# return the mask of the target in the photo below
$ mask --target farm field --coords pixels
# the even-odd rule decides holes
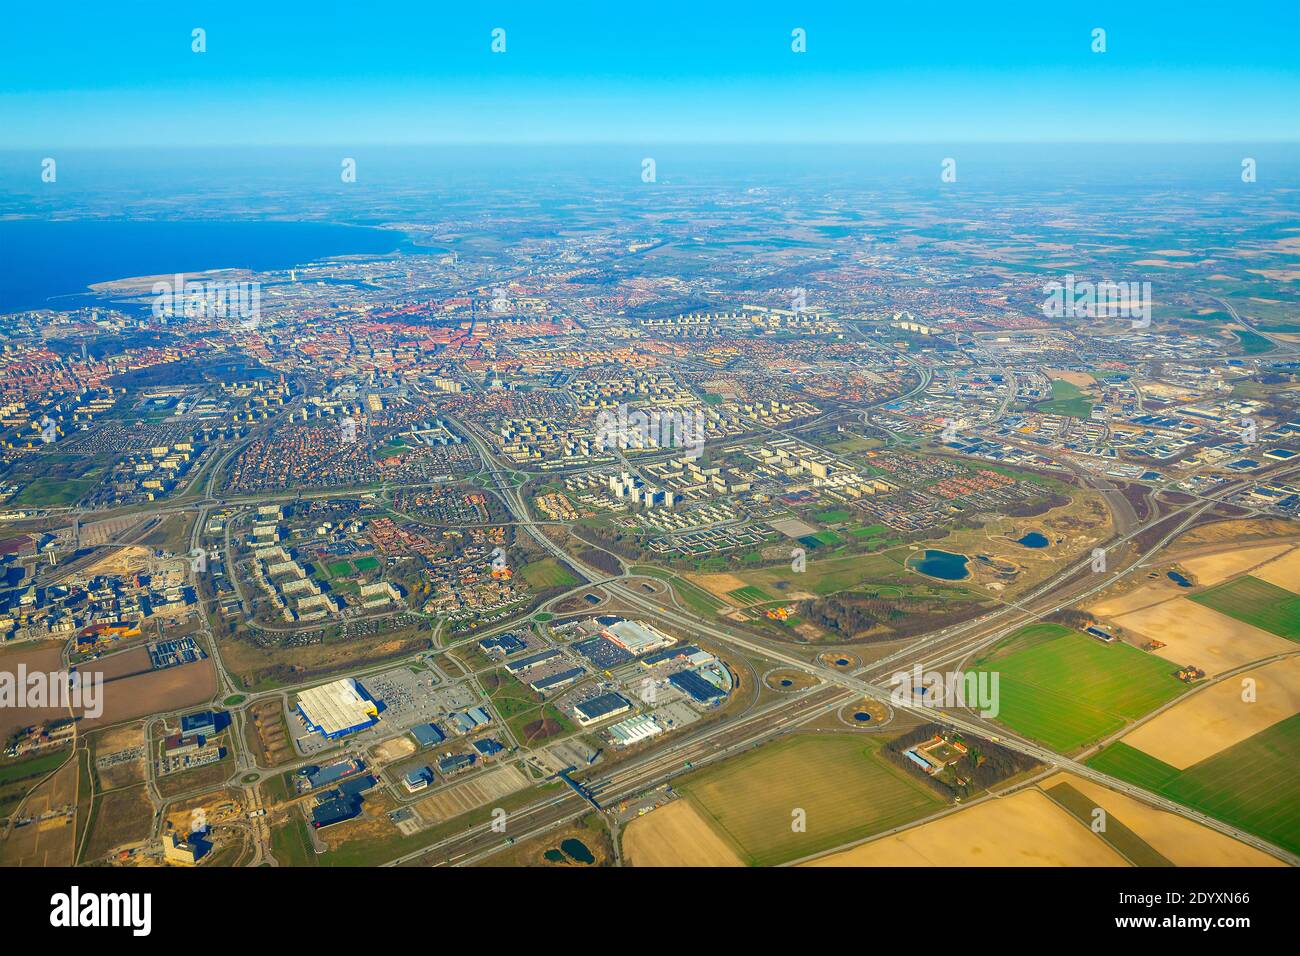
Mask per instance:
[[[895,827],[941,808],[945,802],[922,782],[910,780],[878,756],[880,742],[852,735],[800,736],[772,744],[685,778],[677,787],[732,846],[741,860],[750,865],[775,865],[815,853]],[[796,832],[792,826],[796,807],[806,813],[806,832]]]
[[[632,866],[654,867],[680,866],[733,867],[744,865],[730,844],[717,835],[689,800],[674,800],[629,823],[623,832],[623,853]]]
[[[1142,786],[1250,832],[1294,852],[1300,852],[1300,778],[1294,772],[1293,759],[1300,742],[1300,715],[1293,716],[1183,771],[1120,742],[1112,745],[1086,761],[1090,766]]]
[[[1232,581],[1217,585],[1192,596],[1191,600],[1228,616],[1289,640],[1300,640],[1300,596],[1274,584],[1247,575]]]
[[[1295,548],[1263,565],[1252,569],[1251,574],[1258,579],[1296,593],[1300,593],[1300,548]]]
[[[753,586],[747,586],[729,592],[727,595],[737,603],[746,605],[760,603],[773,600],[772,597],[761,589]]]
[[[142,843],[149,838],[153,812],[144,784],[105,792],[96,796],[92,817],[90,836],[82,852],[82,861],[93,863],[104,858],[115,848],[125,844]]]
[[[996,719],[1014,730],[1065,753],[1103,737],[1181,694],[1187,687],[1171,673],[1170,663],[1124,644],[1105,644],[1060,625],[1043,623],[1027,627],[1010,636],[1004,644],[1011,653],[999,656],[997,650],[988,658],[976,662],[975,672],[1000,673],[1000,707]]]
[[[1059,773],[1042,782],[1040,787],[1054,796],[1053,789],[1063,782],[1088,799],[1090,807],[1102,807],[1109,816],[1108,823],[1119,822],[1136,837],[1175,866],[1280,866],[1284,864],[1276,858],[1179,814],[1158,809],[1124,794],[1068,773]]]
[[[1165,646],[1155,649],[1154,654],[1177,666],[1196,665],[1212,677],[1258,660],[1294,651],[1293,643],[1246,622],[1237,620],[1185,597],[1180,597],[1138,610],[1114,616],[1112,621],[1133,635],[1162,642]]]
[[[1125,860],[1062,807],[1036,789],[1027,789],[1003,798],[988,800],[891,836],[811,861],[810,866],[912,867],[931,866],[1009,866],[1070,867],[1124,866]]]
[[[1194,576],[1198,583],[1209,586],[1221,583],[1244,572],[1260,569],[1262,565],[1269,564],[1292,548],[1287,544],[1267,544],[1240,547],[1213,554],[1182,559],[1178,562]],[[1176,553],[1170,556],[1176,558]]]
[[[1225,680],[1199,690],[1125,735],[1123,742],[1180,770],[1185,769],[1260,732],[1300,711],[1300,657],[1288,657],[1240,675],[1240,679]],[[1247,677],[1255,681],[1256,699],[1248,702],[1242,700],[1242,681]]]

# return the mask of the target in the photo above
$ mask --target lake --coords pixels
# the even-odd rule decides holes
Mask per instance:
[[[1027,548],[1037,549],[1046,547],[1049,542],[1047,537],[1039,532],[1035,531],[1030,531],[1018,539],[1016,542]]]
[[[966,566],[970,560],[967,556],[934,549],[926,549],[919,558],[914,557],[908,560],[914,570],[931,577],[951,581],[963,580],[971,575]]]

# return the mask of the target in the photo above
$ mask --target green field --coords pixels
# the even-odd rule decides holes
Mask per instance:
[[[46,775],[59,767],[68,760],[68,751],[61,749],[0,766],[0,786],[22,780],[32,780]]]
[[[280,866],[315,866],[317,859],[306,822],[296,812],[291,812],[289,821],[271,831],[271,852]]]
[[[1185,805],[1253,833],[1293,852],[1300,852],[1300,776],[1295,773],[1294,762],[1300,747],[1300,715],[1294,715],[1215,755],[1180,771],[1122,743],[1113,744],[1087,761],[1090,766],[1173,799]]]
[[[884,551],[872,554],[848,556],[818,560],[808,560],[805,571],[796,573],[789,564],[759,570],[742,572],[739,576],[748,584],[778,595],[783,589],[808,591],[818,594],[830,594],[858,586],[868,582],[885,583],[901,583],[906,579],[902,563]]]
[[[1220,584],[1194,595],[1190,599],[1223,614],[1293,641],[1300,641],[1300,595],[1248,575],[1226,583]]]
[[[83,479],[71,479],[37,478],[20,492],[13,500],[12,504],[21,507],[55,507],[73,504],[93,488],[95,481]]]
[[[1064,753],[1106,736],[1182,693],[1187,687],[1175,677],[1167,661],[1121,643],[1108,645],[1060,625],[1041,623],[1025,627],[1009,637],[990,657],[978,661],[975,670],[1000,674],[999,712],[996,719],[1010,728]]]
[[[539,589],[577,585],[579,581],[554,558],[547,558],[542,560],[525,565],[520,569],[520,574],[531,587]]]
[[[368,572],[376,570],[380,567],[380,562],[375,556],[367,556],[356,559],[353,563],[357,570],[363,572]]]
[[[342,560],[330,563],[326,567],[326,571],[330,577],[345,577],[351,575],[356,572],[351,562],[347,560]]]
[[[852,735],[794,736],[686,777],[678,787],[750,865],[775,865],[832,848],[915,820],[941,808],[946,803],[922,781],[913,780],[878,756],[880,741]],[[797,807],[806,813],[806,833],[792,830],[793,812]]]
[[[824,523],[839,523],[849,521],[852,517],[852,513],[843,509],[833,509],[825,511],[819,512],[814,515],[817,520]]]
[[[1054,379],[1052,383],[1052,399],[1038,404],[1035,410],[1041,413],[1087,419],[1092,411],[1093,403],[1078,386],[1061,379]]]
[[[1234,329],[1233,333],[1239,339],[1244,355],[1254,355],[1269,352],[1275,347],[1270,340],[1252,331],[1245,329]]]
[[[761,589],[754,586],[747,586],[727,593],[729,597],[742,604],[755,604],[771,601],[774,599]]]

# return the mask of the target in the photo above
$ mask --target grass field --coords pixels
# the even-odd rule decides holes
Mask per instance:
[[[1052,399],[1038,404],[1034,410],[1044,414],[1052,414],[1087,419],[1092,411],[1093,403],[1085,397],[1085,393],[1077,386],[1062,379],[1054,379],[1052,383]]]
[[[776,865],[898,826],[941,808],[945,802],[921,781],[912,780],[878,756],[880,742],[852,735],[800,736],[775,743],[687,777],[678,787],[749,865]],[[806,832],[796,832],[792,827],[794,809],[806,812]]]
[[[1215,586],[1190,597],[1191,600],[1238,620],[1290,640],[1300,641],[1300,595],[1248,575]]]
[[[1151,790],[1262,837],[1293,852],[1300,852],[1300,776],[1294,772],[1294,761],[1300,746],[1300,715],[1295,715],[1181,772],[1122,743],[1113,744],[1086,762],[1092,767]]]
[[[779,593],[785,590],[809,591],[818,594],[829,594],[855,587],[867,582],[902,583],[906,577],[901,560],[904,555],[900,551],[896,559],[883,551],[869,555],[856,555],[818,560],[808,560],[804,572],[795,572],[791,566],[779,566],[759,570],[742,572],[739,576],[749,585],[758,587],[770,593]]]
[[[1106,736],[1185,691],[1187,687],[1173,675],[1170,663],[1124,644],[1105,644],[1059,625],[1042,623],[1025,627],[1006,639],[1012,653],[995,654],[978,662],[975,670],[1001,674],[998,721],[1023,734],[1065,753]]]
[[[524,579],[531,587],[539,589],[577,585],[579,580],[553,558],[547,558],[542,560],[525,565],[520,569],[520,573]]]
[[[317,856],[312,846],[307,824],[296,813],[292,813],[288,822],[271,830],[271,852],[280,866],[314,866],[317,862]]]
[[[21,491],[12,503],[16,506],[27,507],[44,507],[61,506],[73,504],[89,491],[96,483],[92,480],[43,478],[38,478]]]
[[[730,592],[728,595],[738,603],[745,604],[755,604],[773,600],[773,598],[761,589],[754,586],[747,586]]]
[[[852,513],[843,509],[832,509],[816,513],[815,517],[819,521],[825,523],[840,523],[848,521],[852,518]]]

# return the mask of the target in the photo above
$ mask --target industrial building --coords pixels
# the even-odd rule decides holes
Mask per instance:
[[[436,745],[445,739],[445,735],[436,724],[429,723],[417,725],[411,729],[411,733],[418,745],[422,748]]]
[[[585,727],[613,716],[627,712],[631,709],[631,703],[621,695],[611,692],[591,698],[576,705],[575,710],[579,723]]]
[[[628,746],[663,733],[663,729],[652,716],[642,714],[638,714],[617,723],[608,728],[608,732],[615,745],[621,747]]]
[[[690,670],[684,670],[669,676],[669,683],[686,693],[696,701],[702,704],[706,704],[726,696],[725,692],[718,688],[695,672]]]
[[[486,638],[479,641],[480,648],[487,653],[497,653],[506,656],[525,649],[526,643],[514,632],[507,632],[502,634]]]
[[[571,667],[556,671],[530,681],[529,686],[534,690],[542,693],[562,688],[572,683],[585,673],[580,667]]]
[[[475,754],[458,753],[445,755],[439,760],[438,767],[439,771],[446,775],[452,774],[473,765],[477,758]]]
[[[432,772],[430,768],[426,766],[409,772],[405,775],[404,782],[408,792],[414,793],[427,788],[431,782],[432,776]]]
[[[602,633],[606,637],[632,654],[638,655],[670,646],[676,643],[676,639],[665,634],[647,622],[622,620],[607,626]]]
[[[492,721],[491,715],[484,706],[477,706],[462,712],[454,712],[449,715],[448,720],[454,731],[462,736],[473,732],[479,728],[488,724]]]
[[[299,696],[298,710],[310,731],[322,734],[327,739],[333,740],[374,725],[378,718],[378,708],[375,702],[370,700],[356,680],[351,678],[343,679],[303,691]]]
[[[210,711],[201,711],[196,713],[181,716],[180,720],[181,736],[187,737],[197,735],[205,737],[211,737],[216,733],[217,715]]]
[[[321,768],[304,768],[304,773],[311,789],[318,790],[328,787],[364,771],[366,764],[359,758],[347,758]]]
[[[507,671],[512,675],[516,675],[542,664],[556,657],[562,653],[557,649],[551,648],[510,662],[505,665]]]

